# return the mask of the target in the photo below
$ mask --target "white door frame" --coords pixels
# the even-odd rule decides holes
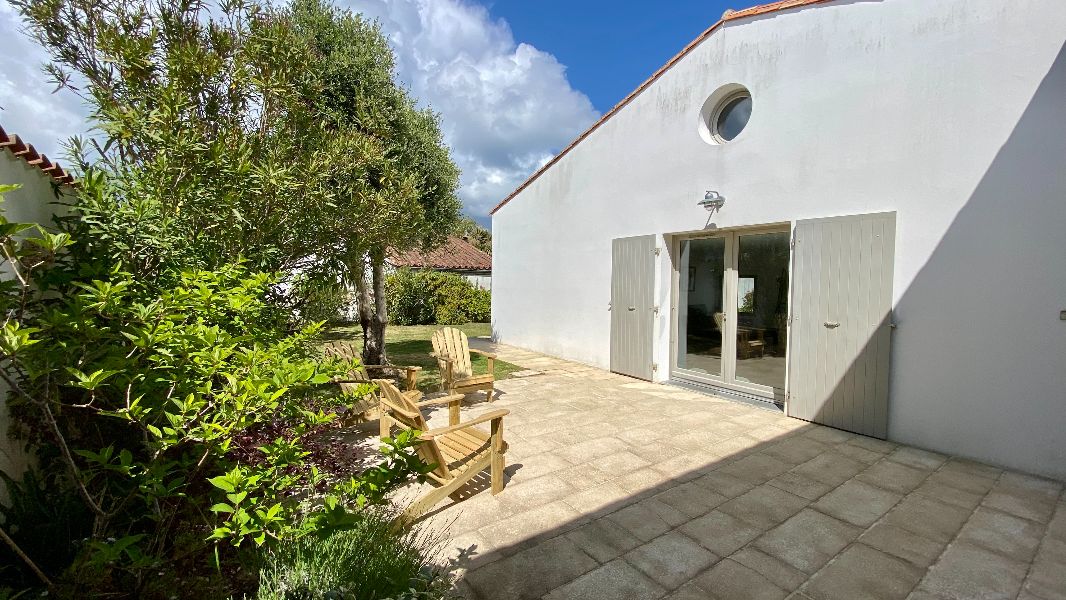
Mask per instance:
[[[760,225],[671,235],[672,274],[671,279],[671,312],[670,377],[728,389],[774,403],[783,404],[787,398],[788,382],[789,349],[787,344],[785,362],[786,367],[784,389],[736,380],[737,295],[739,238],[743,235],[766,233],[788,233],[792,237],[792,223],[787,223]],[[683,241],[724,237],[726,241],[724,258],[725,270],[723,282],[724,306],[726,316],[722,344],[722,366],[721,377],[677,368],[679,328],[681,290],[680,281],[681,245]],[[792,286],[792,255],[790,247],[788,303],[787,315],[791,315]],[[786,329],[791,327],[790,318],[786,323]]]

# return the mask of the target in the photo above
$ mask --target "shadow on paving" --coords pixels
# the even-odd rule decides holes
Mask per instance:
[[[470,600],[545,598],[655,599],[660,598],[783,598],[798,590],[797,598],[905,598],[916,590],[1000,592],[1012,598],[1022,587],[1066,585],[1059,563],[1034,560],[1054,535],[1066,539],[1066,510],[1060,500],[1061,484],[782,417],[776,413],[715,398],[671,400],[660,396],[630,403],[627,408],[643,414],[660,411],[658,420],[635,420],[629,429],[603,427],[599,438],[572,435],[591,426],[562,419],[550,431],[522,418],[567,404],[561,400],[545,403],[528,397],[528,387],[575,386],[561,377],[544,376],[535,386],[520,387],[490,406],[513,410],[507,473],[509,486],[495,498],[487,492],[487,474],[463,495],[464,501],[443,503],[423,521],[426,528],[446,531],[449,538],[443,553],[461,580],[460,589]],[[585,385],[575,391],[576,398],[620,396],[627,378],[615,376],[601,388]],[[479,402],[463,409],[473,414],[491,405]],[[702,436],[706,449],[694,447]],[[660,456],[647,454],[660,445]]]

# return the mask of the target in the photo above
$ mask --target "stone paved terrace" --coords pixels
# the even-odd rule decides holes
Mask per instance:
[[[471,600],[535,598],[550,599],[812,599],[909,598],[915,600],[990,598],[1066,599],[1066,504],[1061,483],[798,421],[769,410],[629,378],[508,347],[496,347],[501,358],[542,373],[500,381],[498,400],[490,406],[479,397],[462,411],[464,419],[497,407],[511,410],[504,422],[509,480],[506,489],[495,498],[486,490],[460,503],[444,502],[422,523],[447,534],[443,554],[462,577],[459,589]],[[446,424],[446,410],[436,410],[430,425]]]

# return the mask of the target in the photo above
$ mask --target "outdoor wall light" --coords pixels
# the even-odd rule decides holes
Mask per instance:
[[[698,202],[698,205],[712,212],[721,210],[725,203],[725,198],[716,191],[708,190],[705,194],[704,198]]]

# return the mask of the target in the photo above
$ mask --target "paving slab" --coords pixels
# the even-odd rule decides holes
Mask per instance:
[[[672,531],[632,550],[623,556],[624,560],[636,567],[646,575],[667,589],[675,589],[718,561],[718,557],[704,548],[688,537],[676,531]]]
[[[728,556],[764,532],[763,528],[754,526],[727,513],[716,510],[682,525],[680,530],[719,556]]]
[[[1027,562],[1031,560],[1040,544],[1044,528],[1038,523],[990,508],[982,507],[976,510],[959,534],[957,540],[971,543],[1016,559]]]
[[[802,589],[803,593],[815,600],[904,600],[923,575],[923,570],[905,561],[862,544],[853,544],[845,550],[824,569],[818,572]]]
[[[854,525],[866,527],[871,525],[887,512],[903,498],[902,494],[895,493],[853,478],[825,495],[812,506],[816,510]]]
[[[1027,563],[1013,560],[1002,555],[965,542],[958,542],[950,545],[938,561],[929,571],[921,583],[921,589],[951,600],[968,600],[976,598],[1013,598],[1019,591],[1027,571]]]
[[[805,509],[758,539],[754,544],[758,549],[785,562],[800,571],[813,574],[856,538],[860,535],[861,529],[811,509]]]
[[[516,554],[467,573],[464,578],[478,597],[502,600],[521,600],[537,598],[557,587],[561,586],[598,567],[598,563],[571,541],[561,537],[549,540]]]
[[[777,600],[785,598],[789,593],[779,588],[771,581],[755,570],[729,559],[725,559],[695,579],[695,583],[703,590],[707,592],[706,598],[721,600]]]
[[[753,525],[758,528],[768,529],[784,521],[808,504],[808,500],[781,490],[769,484],[764,484],[732,500],[721,505],[719,509]]]
[[[545,600],[655,600],[662,597],[667,591],[624,560],[615,560],[555,589],[544,597]]]
[[[935,541],[887,523],[878,523],[868,529],[859,537],[858,541],[869,546],[907,561],[922,569],[926,569],[939,557],[947,543]]]
[[[1024,585],[1024,590],[1029,593],[1037,595],[1048,600],[1066,600],[1066,541],[1052,538],[1048,535],[1043,542],[1031,567]]]
[[[566,537],[588,554],[601,563],[609,562],[644,543],[641,539],[634,536],[626,529],[615,522],[605,518],[601,518],[580,527],[567,534]]]

